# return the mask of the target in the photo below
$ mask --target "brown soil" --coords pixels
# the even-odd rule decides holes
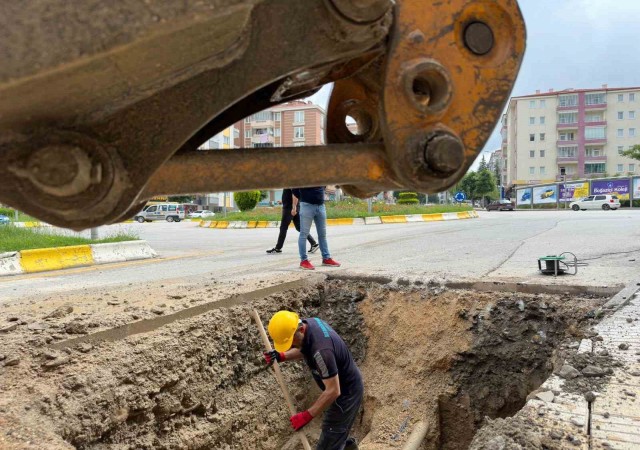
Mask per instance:
[[[364,411],[355,431],[365,449],[401,448],[416,421],[427,420],[430,429],[424,448],[466,448],[485,415],[502,418],[515,412],[553,369],[554,348],[569,333],[578,334],[589,321],[586,314],[605,300],[552,296],[444,290],[434,286],[393,288],[371,282],[334,280],[273,294],[266,298],[219,302],[221,307],[144,332],[97,343],[65,343],[76,337],[89,337],[97,331],[159,315],[138,304],[144,314],[130,310],[134,289],[111,294],[120,304],[104,305],[104,293],[56,302],[55,308],[69,301],[75,304],[72,313],[62,308],[61,317],[48,317],[54,307],[15,302],[0,311],[0,328],[17,321],[18,326],[0,336],[0,428],[0,448],[195,449],[264,449],[297,448],[291,437],[287,410],[271,373],[262,366],[260,338],[248,315],[250,308],[257,308],[264,321],[276,310],[286,308],[298,311],[304,316],[322,316],[346,339],[364,374],[366,394]],[[288,363],[282,368],[299,408],[307,407],[317,394],[306,368],[299,363]],[[203,286],[169,294],[182,296],[172,300],[164,290],[161,299],[149,302],[156,306],[165,302],[165,313],[208,303],[208,295],[220,296],[214,286]],[[318,436],[318,419],[307,429],[312,441]],[[18,365],[7,365],[7,361],[18,358]],[[123,307],[115,313],[109,307]]]

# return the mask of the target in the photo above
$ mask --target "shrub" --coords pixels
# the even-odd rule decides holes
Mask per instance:
[[[238,192],[234,194],[235,201],[238,207],[242,211],[246,211],[253,210],[256,206],[260,200],[261,193],[258,189],[253,191],[248,191]]]
[[[0,214],[5,215],[9,217],[13,217],[14,215],[14,211],[12,208],[4,207],[0,207]]]
[[[418,204],[419,202],[418,198],[417,197],[417,193],[413,192],[403,192],[399,194],[398,204]]]

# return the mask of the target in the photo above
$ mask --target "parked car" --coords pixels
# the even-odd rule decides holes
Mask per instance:
[[[137,214],[133,219],[140,223],[149,222],[157,220],[165,220],[168,222],[179,222],[186,217],[185,216],[184,208],[182,205],[175,203],[164,203],[160,204],[156,204],[148,206],[142,211]]]
[[[8,216],[1,214],[0,215],[0,225],[8,225],[10,222],[10,220]]]
[[[187,214],[189,218],[200,218],[211,217],[215,216],[215,213],[209,210],[203,210],[199,211],[195,211],[191,213]]]
[[[493,202],[488,205],[487,204],[486,210],[489,211],[495,210],[500,211],[513,211],[515,208],[514,203],[509,200],[505,199],[501,199],[503,200],[498,200]]]
[[[620,203],[618,197],[614,195],[591,195],[583,198],[570,204],[571,209],[575,211],[592,209],[613,210],[620,208]]]

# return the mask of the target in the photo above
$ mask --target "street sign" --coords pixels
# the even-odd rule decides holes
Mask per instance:
[[[462,192],[457,192],[454,197],[454,199],[458,202],[462,202],[466,199],[466,195]]]

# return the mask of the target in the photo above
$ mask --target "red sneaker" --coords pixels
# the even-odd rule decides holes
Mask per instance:
[[[340,267],[342,265],[331,258],[327,258],[329,259],[323,259],[322,264],[324,266]]]
[[[315,270],[315,267],[311,264],[309,260],[305,260],[300,263],[300,268],[306,270]]]

